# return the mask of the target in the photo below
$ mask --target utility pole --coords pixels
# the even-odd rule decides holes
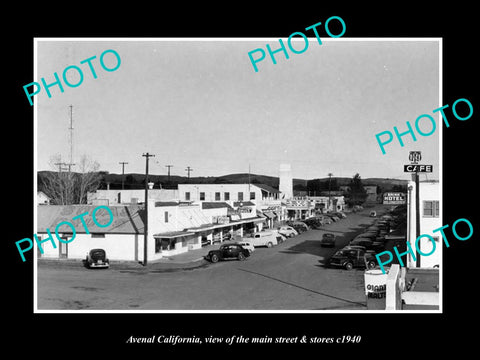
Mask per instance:
[[[420,235],[420,195],[419,180],[419,176],[418,172],[415,172],[415,188],[416,186],[415,192],[416,219],[416,238],[417,240]],[[420,267],[421,263],[420,259],[420,255],[418,252],[419,248],[417,251],[416,263],[416,267]],[[418,242],[418,247],[421,247],[420,242]]]
[[[187,166],[187,169],[184,169],[187,171],[188,175],[188,181],[190,178],[190,172],[194,170],[189,166]]]
[[[73,124],[73,105],[69,105],[70,111],[70,125],[69,129],[70,133],[69,139],[70,147],[70,163],[68,164],[64,164],[68,166],[68,170],[70,173],[72,165],[76,165],[73,162],[73,129],[74,131]]]
[[[147,153],[141,155],[146,158],[146,167],[145,188],[145,213],[144,234],[144,260],[143,265],[146,266],[147,264],[147,258],[148,254],[147,250],[148,236],[148,184],[149,162],[149,157],[154,157],[155,155]]]
[[[122,190],[124,190],[124,168],[125,164],[128,164],[128,162],[120,162],[118,163],[122,165]]]
[[[59,173],[62,172],[62,165],[67,165],[66,163],[60,162],[61,163],[56,163],[53,165],[58,165],[59,169]]]
[[[168,168],[168,183],[170,183],[170,168],[174,166],[172,165],[166,165],[164,166]]]

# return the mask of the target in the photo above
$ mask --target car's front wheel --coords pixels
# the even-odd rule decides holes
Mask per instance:
[[[215,263],[219,261],[219,259],[218,255],[214,254],[212,255],[211,255],[210,259],[212,263]]]
[[[346,270],[352,270],[353,268],[353,264],[351,262],[347,262],[344,266]]]
[[[368,269],[372,269],[376,267],[376,263],[373,261],[369,261],[368,264]]]
[[[268,248],[270,248],[274,245],[273,244],[272,242],[268,242],[267,245]]]
[[[238,256],[238,260],[242,261],[245,260],[245,255],[243,253],[239,253]]]

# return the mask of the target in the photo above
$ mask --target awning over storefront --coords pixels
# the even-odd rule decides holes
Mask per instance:
[[[180,237],[193,235],[195,234],[194,232],[180,231],[171,231],[173,232],[169,232],[154,234],[153,237],[156,238],[166,238],[171,239]]]
[[[275,215],[272,211],[264,211],[263,213],[266,217],[270,219],[274,219]]]

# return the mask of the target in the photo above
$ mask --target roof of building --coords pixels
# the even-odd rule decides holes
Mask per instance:
[[[239,207],[240,205],[245,206],[255,206],[255,204],[253,202],[249,201],[237,201],[233,203],[234,208],[235,207]]]
[[[264,184],[260,184],[254,183],[256,184],[250,184],[252,185],[261,188],[261,189],[266,191],[270,193],[280,193],[280,191],[268,185]]]
[[[37,207],[37,233],[45,233],[48,228],[53,235],[59,223],[64,222],[72,223],[77,233],[86,233],[85,226],[81,223],[83,218],[86,227],[90,233],[112,233],[135,234],[143,233],[144,229],[144,224],[143,220],[144,214],[144,210],[143,206],[135,205],[124,205],[108,206],[114,216],[112,222],[109,226],[103,227],[96,225],[92,217],[93,210],[98,206],[88,205],[43,205]],[[95,213],[95,219],[100,225],[108,224],[111,218],[108,212],[104,209],[98,209]],[[58,227],[58,233],[73,233],[72,227],[67,224],[63,224]],[[83,216],[78,216],[85,213],[89,213]]]
[[[155,203],[155,207],[172,206],[178,206],[179,204],[179,202],[177,201],[156,201]]]
[[[202,209],[211,209],[222,208],[233,209],[230,205],[225,202],[202,202]]]

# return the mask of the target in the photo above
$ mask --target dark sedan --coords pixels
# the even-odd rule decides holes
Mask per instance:
[[[108,268],[109,266],[109,259],[107,258],[105,250],[101,249],[93,249],[88,252],[85,262],[85,265],[89,268]]]
[[[212,263],[216,263],[220,260],[233,259],[235,258],[239,260],[244,260],[251,255],[249,251],[238,244],[223,244],[219,249],[215,250],[211,250],[205,257],[205,259],[211,261]]]

